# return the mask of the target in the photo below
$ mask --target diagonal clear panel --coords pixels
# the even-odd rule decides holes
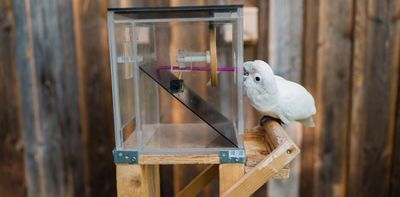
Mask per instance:
[[[231,121],[208,103],[202,98],[194,91],[188,86],[182,85],[182,91],[177,93],[170,89],[171,81],[179,79],[173,74],[169,71],[163,70],[165,71],[160,72],[157,65],[153,64],[146,64],[139,67],[141,71],[148,75],[150,77],[162,87],[170,94],[183,104],[187,108],[195,114],[206,123],[227,140],[233,145],[237,147],[238,146],[238,142],[236,138],[235,129],[233,122]],[[209,93],[212,94],[216,92],[210,91]]]

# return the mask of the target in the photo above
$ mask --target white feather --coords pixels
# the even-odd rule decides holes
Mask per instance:
[[[298,121],[308,126],[314,126],[313,116],[316,112],[315,103],[311,94],[302,86],[294,82],[289,81],[279,76],[274,75],[272,70],[268,64],[260,60],[256,60],[253,62],[246,62],[245,70],[249,73],[244,83],[245,94],[247,95],[252,106],[256,108],[260,113],[279,119],[286,124],[293,121]],[[261,78],[260,81],[256,81],[257,77]]]

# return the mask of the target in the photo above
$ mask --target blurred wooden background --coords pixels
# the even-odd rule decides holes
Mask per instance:
[[[245,0],[244,5],[258,7],[258,41],[245,45],[245,60],[258,58],[269,61],[277,73],[306,86],[315,97],[317,105],[316,128],[288,127],[288,131],[296,140],[303,152],[295,165],[291,178],[285,181],[274,181],[257,191],[256,196],[400,196],[400,86],[399,82],[400,62],[400,1],[396,0]],[[106,16],[107,1],[83,0],[1,0],[0,6],[0,196],[115,196],[115,170],[111,152],[114,146],[112,108]],[[182,187],[205,166],[163,166],[162,171],[162,190],[167,196]],[[259,117],[247,108],[247,126],[251,126]],[[212,196],[218,189],[214,181],[202,195]],[[149,0],[148,4],[173,4],[176,0],[165,1]]]

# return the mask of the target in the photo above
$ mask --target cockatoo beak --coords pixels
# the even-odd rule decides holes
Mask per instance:
[[[243,71],[244,73],[243,77],[243,81],[244,81],[248,78],[249,74],[249,72],[244,69]]]
[[[248,61],[243,64],[244,71],[244,75],[243,80],[245,81],[248,77],[250,73],[253,61],[252,63],[252,61]]]

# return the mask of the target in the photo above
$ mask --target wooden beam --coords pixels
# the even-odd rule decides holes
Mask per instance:
[[[349,145],[348,146],[350,101],[352,59],[353,15],[353,6],[354,2],[351,0],[338,0],[336,1],[319,1],[318,14],[319,22],[318,31],[318,35],[313,35],[318,37],[317,60],[317,84],[316,89],[317,93],[316,97],[317,113],[315,119],[316,125],[315,134],[316,146],[317,148],[315,154],[317,157],[314,161],[317,168],[313,177],[317,180],[310,187],[314,187],[314,196],[345,196],[346,192],[347,164]]]
[[[220,164],[219,167],[219,177],[220,195],[221,195],[225,192],[241,178],[244,174],[244,164],[240,164],[234,163],[235,164],[229,163],[227,164]]]
[[[269,9],[270,5],[270,0],[265,0],[261,1],[255,1],[257,2],[258,12],[258,33],[257,52],[256,54],[258,59],[267,61],[268,59],[268,53],[269,47],[268,43],[269,35],[269,14],[270,10]]]
[[[296,156],[299,152],[295,148],[295,147],[290,145],[289,143],[285,143],[274,151],[272,155],[267,157],[263,162],[259,164],[249,172],[241,179],[231,186],[227,191],[222,194],[222,196],[247,196],[253,193],[260,187],[273,177],[274,174],[279,172],[283,167],[283,166],[287,164],[294,158],[287,155],[287,152],[294,153]]]
[[[260,187],[273,177],[273,175],[277,173],[286,165],[295,158],[295,157],[300,151],[297,147],[291,140],[283,129],[277,122],[273,121],[268,121],[264,127],[267,134],[277,146],[272,153],[268,155],[265,159],[239,180],[235,180],[236,183],[232,185],[226,190],[220,191],[223,192],[221,196],[248,196],[252,194]],[[220,185],[222,184],[220,179]],[[226,189],[226,186],[223,188]]]
[[[28,196],[85,196],[85,190],[83,179],[83,161],[80,117],[79,112],[78,91],[75,49],[71,0],[61,1],[46,0],[42,1],[34,0],[14,0],[13,5],[16,16],[16,50],[19,90],[21,101],[22,117],[24,138],[25,164],[28,192]]]
[[[353,99],[351,118],[350,152],[349,159],[349,174],[347,196],[389,196],[391,166],[392,162],[393,152],[396,107],[399,73],[400,37],[399,17],[400,11],[400,2],[397,0],[388,0],[384,1],[372,0],[368,2],[357,0],[355,11],[355,29],[354,36],[355,40],[353,64],[354,64],[352,93]]]
[[[307,90],[313,95],[315,100],[320,100],[316,97],[318,96],[316,89],[317,85],[317,56],[318,40],[316,35],[318,35],[319,9],[319,0],[304,0],[304,17],[303,21],[304,25],[303,31],[302,62],[302,83]],[[318,180],[315,176],[318,165],[316,161],[318,161],[318,152],[317,154],[319,138],[317,138],[316,128],[303,127],[303,133],[301,147],[302,152],[300,166],[300,177],[299,196],[313,196],[314,192],[316,189],[314,186]],[[319,110],[317,113],[321,113]]]
[[[261,127],[257,127],[257,128],[250,130],[246,130],[244,136],[244,147],[246,152],[246,156],[245,173],[249,172],[252,169],[259,163],[269,154],[273,151],[273,148],[269,141],[269,138],[265,140],[265,132],[263,128]],[[285,179],[289,178],[290,168],[289,170],[289,165],[287,165],[280,171],[273,176],[273,179]]]
[[[164,165],[173,164],[218,164],[219,162],[219,155],[217,154],[177,154],[179,155],[171,154],[159,154],[149,155],[141,154],[139,160],[140,164],[144,165],[153,164],[160,164]]]
[[[73,8],[74,30],[76,57],[76,66],[78,71],[79,101],[79,113],[81,114],[82,126],[82,135],[85,173],[84,176],[86,192],[87,196],[96,196],[100,195],[109,196],[115,196],[116,192],[115,182],[103,180],[111,180],[115,175],[115,170],[113,166],[108,164],[113,162],[112,154],[110,153],[114,147],[114,133],[111,88],[111,81],[110,66],[108,46],[107,19],[107,1],[89,1],[71,0]],[[98,160],[104,161],[99,164]]]
[[[117,191],[119,197],[139,196],[148,197],[159,197],[160,195],[159,174],[158,165],[139,165],[121,164],[117,164],[116,167]]]
[[[268,59],[269,63],[273,69],[274,73],[287,79],[295,82],[300,83],[301,77],[302,57],[303,21],[303,1],[293,0],[269,0],[270,4],[269,7],[270,11],[269,16],[269,52]],[[269,189],[268,193],[270,197],[281,196],[297,196],[299,188],[300,171],[300,156],[291,163],[291,175],[288,180],[283,181],[279,180],[273,180],[269,182]],[[302,128],[299,123],[291,123],[293,124],[285,125],[284,127],[288,134],[295,143],[301,145],[302,132]]]
[[[200,191],[204,189],[204,187],[208,185],[214,178],[218,176],[219,168],[219,166],[215,164],[212,164],[204,170],[183,189],[175,196],[177,197],[196,196]]]
[[[116,173],[117,191],[118,197],[129,196],[141,196],[142,194],[142,170],[140,166],[141,165],[133,165],[117,164],[116,167]]]
[[[396,110],[397,108],[396,117],[396,124],[394,136],[393,154],[392,159],[390,186],[389,196],[392,197],[400,196],[400,80],[398,80],[397,101],[397,105]],[[400,69],[399,71],[399,77],[400,75]]]
[[[269,17],[269,37],[268,44],[269,48],[268,61],[274,71],[274,73],[291,81],[300,82],[301,76],[302,50],[303,26],[303,1],[293,0],[270,0],[269,9],[270,10]]]
[[[11,0],[0,1],[0,88],[1,95],[0,98],[0,152],[0,178],[0,194],[3,196],[26,196],[26,187],[24,167],[23,139],[22,135],[20,115],[20,98],[18,89],[18,85],[16,69],[15,54],[16,49],[15,42],[15,35],[16,27],[15,18]]]

